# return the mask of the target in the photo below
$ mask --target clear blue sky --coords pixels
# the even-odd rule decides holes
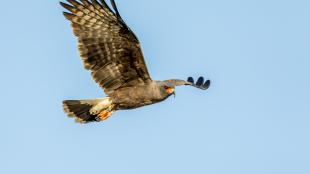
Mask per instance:
[[[7,174],[90,174],[98,173],[121,174],[190,174],[310,174],[310,168],[310,48],[310,0],[222,0],[218,1],[202,0],[185,1],[173,0],[143,0],[117,1],[121,14],[140,39],[148,67],[153,79],[159,80],[204,75],[213,81],[212,87],[207,92],[188,87],[177,88],[177,97],[158,104],[130,111],[119,111],[104,123],[81,125],[75,123],[64,114],[61,107],[63,99],[78,99],[102,97],[103,93],[83,68],[77,52],[76,43],[69,24],[62,15],[62,10],[57,1],[31,0],[33,1],[1,1],[0,20],[1,80],[0,173]]]

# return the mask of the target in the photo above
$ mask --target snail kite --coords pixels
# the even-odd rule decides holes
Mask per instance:
[[[210,80],[205,81],[203,77],[198,78],[196,84],[193,78],[189,77],[187,81],[174,79],[162,81],[156,81],[152,80],[147,69],[143,56],[138,38],[126,24],[119,13],[114,0],[111,0],[111,9],[104,0],[82,0],[78,1],[74,0],[67,0],[67,3],[59,2],[68,11],[63,13],[66,18],[71,22],[74,34],[78,39],[78,47],[85,69],[90,70],[93,78],[106,93],[108,97],[88,100],[69,100],[63,101],[63,106],[66,113],[71,117],[75,117],[77,122],[84,123],[106,120],[114,112],[118,110],[132,109],[156,103],[164,100],[173,94],[176,86],[183,85],[190,85],[205,90],[210,86]]]

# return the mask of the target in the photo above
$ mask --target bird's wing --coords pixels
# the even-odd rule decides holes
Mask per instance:
[[[111,10],[104,0],[96,1],[98,0],[80,0],[80,2],[73,0],[66,0],[70,3],[68,4],[61,2],[61,5],[70,12],[64,12],[64,16],[71,22],[75,36],[78,36],[78,45],[79,51],[86,69],[91,71],[92,76],[97,83],[101,86],[108,95],[115,90],[122,87],[133,86],[145,83],[149,83],[151,79],[146,66],[138,39],[135,35],[124,22],[118,12],[114,0],[111,0],[115,13]]]
[[[193,77],[188,77],[187,81],[176,79],[167,80],[163,81],[166,82],[172,85],[173,86],[189,85],[203,90],[207,90],[210,86],[211,85],[211,81],[210,80],[206,80],[206,82],[203,77],[199,77],[197,81],[196,80],[196,84]]]

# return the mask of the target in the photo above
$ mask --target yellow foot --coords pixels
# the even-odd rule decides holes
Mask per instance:
[[[102,111],[101,111],[98,116],[97,119],[99,121],[103,121],[109,118],[113,113],[114,112],[104,111],[106,110]]]

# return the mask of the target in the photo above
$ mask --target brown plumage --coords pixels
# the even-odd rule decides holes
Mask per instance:
[[[73,0],[67,0],[69,4],[61,2],[61,5],[69,12],[64,12],[64,16],[71,22],[74,34],[78,39],[78,48],[86,70],[90,70],[93,78],[104,90],[108,97],[106,98],[91,100],[69,100],[63,102],[65,111],[70,116],[76,117],[78,122],[86,122],[106,120],[114,111],[121,109],[131,109],[159,102],[165,99],[174,93],[175,86],[182,85],[191,85],[203,89],[207,89],[210,84],[209,80],[205,82],[203,78],[199,78],[198,82],[194,85],[194,81],[190,78],[186,81],[180,80],[153,81],[149,74],[144,60],[139,41],[135,35],[120,16],[114,0],[110,0],[114,11],[108,6],[104,0],[96,1],[98,0],[80,0],[80,2]]]

